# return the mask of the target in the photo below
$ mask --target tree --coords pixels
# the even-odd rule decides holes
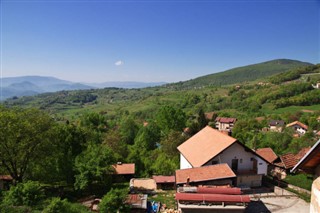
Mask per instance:
[[[90,187],[95,183],[100,184],[104,184],[106,187],[111,184],[110,181],[110,175],[114,172],[111,166],[114,162],[114,157],[112,151],[107,147],[103,145],[99,145],[92,143],[88,145],[86,150],[76,157],[75,164],[75,170],[77,174],[75,177],[76,181],[75,182],[75,189],[87,189],[85,188]]]
[[[126,203],[125,205],[126,198],[127,200],[128,193],[126,189],[111,189],[102,199],[99,205],[99,208],[100,212],[114,213],[119,212],[128,212],[130,208],[129,207]]]
[[[134,142],[134,138],[135,138],[137,133],[139,129],[133,118],[129,116],[122,119],[120,125],[119,129],[121,137],[121,141],[122,140],[127,144],[128,144],[132,145]]]
[[[161,108],[160,108],[156,116],[156,122],[164,134],[166,134],[171,130],[182,131],[185,126],[186,122],[186,115],[181,109],[177,109],[171,106],[165,106]]]
[[[52,132],[53,120],[45,113],[35,109],[22,109],[14,108],[12,109],[0,108],[0,158],[2,165],[9,174],[11,175],[15,182],[21,182],[31,162],[42,159],[44,157],[42,152],[39,152],[43,146],[46,146],[52,137]]]

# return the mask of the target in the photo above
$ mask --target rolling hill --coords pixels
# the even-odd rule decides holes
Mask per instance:
[[[170,84],[166,86],[183,89],[189,89],[201,87],[206,86],[218,86],[234,84],[240,83],[248,81],[251,81],[270,76],[275,74],[282,73],[295,68],[308,66],[312,65],[311,63],[303,62],[295,60],[283,59],[278,59],[256,64],[235,68],[221,72],[199,77],[197,78],[186,81]]]

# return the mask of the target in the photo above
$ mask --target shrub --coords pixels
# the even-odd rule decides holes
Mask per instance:
[[[31,181],[29,181],[25,183],[20,183],[15,186],[12,186],[8,192],[4,195],[4,199],[3,202],[8,205],[17,206],[21,206],[25,205],[26,206],[34,206],[38,204],[44,197],[44,193],[41,188],[40,184],[37,182]]]
[[[127,189],[111,189],[102,199],[102,200],[99,205],[99,208],[100,212],[106,212],[110,213],[117,212],[128,212],[129,208],[129,206],[124,204],[128,194],[127,191]]]
[[[55,199],[54,197],[43,211],[43,213],[66,213],[64,212],[73,213],[84,213],[89,212],[85,207],[80,204],[76,204],[68,202],[66,199],[62,200],[61,199],[56,197]]]

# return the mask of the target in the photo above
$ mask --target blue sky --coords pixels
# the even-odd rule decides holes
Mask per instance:
[[[186,80],[232,68],[279,58],[286,58],[316,63],[320,63],[320,1],[314,0],[243,1],[177,1],[137,1],[77,0],[67,1],[57,0],[53,1],[23,0],[1,0],[1,77],[29,75],[54,76],[66,80],[81,82],[128,81],[157,82],[174,82]]]

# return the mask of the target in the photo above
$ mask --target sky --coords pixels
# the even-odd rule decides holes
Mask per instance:
[[[187,80],[241,66],[282,58],[298,60],[313,63],[320,63],[320,0],[314,0],[211,0],[175,0],[171,1],[167,0],[49,0],[0,0],[1,33],[0,45],[1,55],[1,77],[9,77],[30,75],[51,76],[66,80],[77,82],[136,81],[143,82],[175,82]]]

